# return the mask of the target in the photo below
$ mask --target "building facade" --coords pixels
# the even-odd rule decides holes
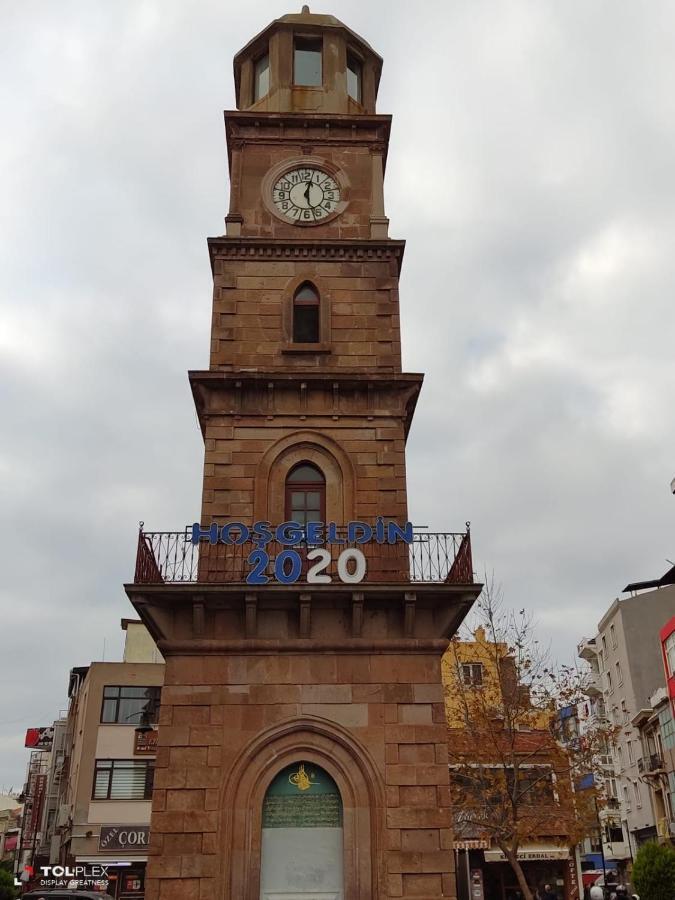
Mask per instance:
[[[646,786],[656,827],[656,840],[671,843],[675,838],[675,724],[671,700],[668,694],[667,688],[664,686],[655,691],[649,699],[649,706],[642,709],[633,718],[632,723],[640,733],[641,754],[637,764],[643,782]]]
[[[226,899],[455,897],[446,731],[439,658],[481,588],[474,583],[468,533],[416,533],[407,522],[405,444],[423,377],[401,369],[398,281],[405,243],[389,238],[383,191],[391,118],[375,112],[382,61],[365,41],[333,17],[304,10],[272,22],[233,60],[238,109],[224,115],[231,188],[225,235],[208,240],[214,285],[210,367],[189,376],[206,448],[200,524],[175,533],[140,533],[135,579],[125,590],[166,659],[153,799],[151,849],[146,892],[148,900]]]
[[[613,747],[609,741],[605,751],[596,762],[595,778],[602,778],[602,801],[597,808],[597,828],[593,829],[582,843],[582,864],[585,871],[600,873],[610,872],[625,873],[630,863],[631,853],[627,826],[623,819],[619,785]],[[587,697],[578,706],[576,712],[579,735],[582,739],[585,732],[599,727],[612,729],[606,710],[597,642],[595,638],[582,640],[577,647],[578,656],[589,664],[583,679],[583,687]]]
[[[13,794],[0,794],[0,862],[13,869],[18,849],[20,836],[22,809],[22,804]]]
[[[156,730],[151,727],[157,720],[161,687],[164,680],[164,666],[156,648],[139,621],[122,620],[126,635],[123,662],[98,662],[71,670],[68,689],[69,705],[64,738],[58,806],[52,828],[45,833],[58,847],[58,853],[52,851],[49,862],[70,866],[106,866],[109,894],[117,900],[143,900],[148,849],[151,802],[156,752]]]
[[[546,884],[560,900],[579,900],[581,883],[575,841],[570,834],[571,814],[571,794],[561,789],[571,779],[568,765],[561,766],[559,749],[551,734],[552,710],[534,707],[525,686],[519,680],[517,666],[507,644],[488,639],[482,627],[477,628],[471,640],[455,640],[443,656],[442,669],[446,703],[450,776],[454,794],[453,813],[459,900],[508,900],[522,895],[516,876],[496,838],[497,830],[480,821],[499,822],[501,834],[523,832],[517,854],[529,887],[543,893]],[[512,810],[507,796],[514,790],[523,797]]]
[[[675,585],[668,585],[661,588],[637,593],[614,601],[598,624],[598,633],[593,639],[581,641],[578,654],[590,663],[589,696],[597,704],[599,697],[609,721],[618,729],[612,752],[612,773],[606,778],[611,806],[606,815],[612,815],[612,832],[616,839],[609,842],[617,845],[612,855],[617,858],[621,849],[627,850],[622,862],[628,868],[639,844],[657,837],[657,824],[650,800],[650,792],[638,765],[643,753],[640,733],[633,720],[642,709],[649,708],[649,698],[664,682],[662,646],[658,633],[675,608]],[[637,589],[642,585],[629,585],[627,589]],[[621,837],[618,831],[620,821]]]

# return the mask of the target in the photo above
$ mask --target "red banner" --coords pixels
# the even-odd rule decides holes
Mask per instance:
[[[54,731],[53,727],[44,727],[40,728],[31,728],[27,730],[25,740],[25,747],[37,750],[51,750],[53,742]]]

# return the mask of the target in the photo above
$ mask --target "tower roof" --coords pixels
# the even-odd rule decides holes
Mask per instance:
[[[276,33],[299,27],[308,32],[325,33],[340,35],[345,42],[367,60],[372,69],[375,95],[378,89],[383,60],[381,56],[359,35],[334,16],[329,14],[312,13],[306,4],[299,13],[290,13],[272,21],[248,42],[234,57],[233,63],[236,94],[239,98],[243,66],[247,60],[254,58]]]

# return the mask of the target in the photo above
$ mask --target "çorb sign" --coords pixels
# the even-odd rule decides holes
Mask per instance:
[[[136,849],[144,850],[148,848],[150,826],[132,825],[116,825],[112,826],[101,826],[99,838],[99,851],[114,851]]]
[[[295,583],[303,572],[303,563],[311,563],[306,572],[306,581],[310,584],[331,583],[332,577],[325,573],[332,561],[332,553],[324,545],[347,545],[411,543],[413,539],[413,526],[409,522],[402,525],[377,517],[374,524],[355,521],[340,527],[336,523],[310,522],[305,524],[289,521],[276,526],[266,521],[259,521],[250,526],[236,521],[222,525],[215,523],[203,528],[198,522],[192,525],[192,544],[206,542],[210,544],[241,545],[249,543],[256,548],[246,557],[251,569],[245,582],[252,585],[263,585],[269,583],[272,577],[281,584],[289,585]],[[337,574],[341,583],[352,584],[363,582],[367,571],[366,556],[357,546],[346,546],[337,556]],[[285,548],[276,554],[270,568],[270,555],[264,548],[273,541]],[[302,554],[293,548],[301,546]]]

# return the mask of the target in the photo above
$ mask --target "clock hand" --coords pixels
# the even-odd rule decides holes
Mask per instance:
[[[311,182],[307,182],[304,194],[307,202],[308,206],[312,206],[310,199],[310,196]]]

